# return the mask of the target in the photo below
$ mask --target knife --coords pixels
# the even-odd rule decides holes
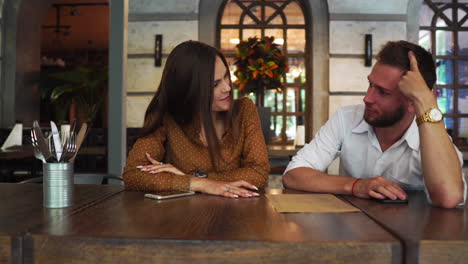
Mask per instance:
[[[45,160],[47,161],[51,156],[51,151],[50,153],[49,147],[43,134],[39,126],[38,121],[35,120],[33,123],[33,129],[36,136],[36,137],[40,151],[43,155]]]
[[[87,129],[87,123],[83,123],[77,135],[76,146],[75,154],[68,160],[71,162],[73,162],[79,150],[82,143],[83,142],[86,135]]]
[[[55,150],[56,158],[58,160],[60,160],[62,153],[62,146],[59,133],[56,124],[52,121],[50,121],[51,128],[53,141]]]

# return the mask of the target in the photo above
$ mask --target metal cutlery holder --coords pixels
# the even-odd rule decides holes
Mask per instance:
[[[74,196],[73,164],[72,162],[68,163],[43,163],[43,206],[47,208],[59,208],[68,207],[73,204]]]

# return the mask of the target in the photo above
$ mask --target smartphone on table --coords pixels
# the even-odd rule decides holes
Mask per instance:
[[[151,193],[147,193],[143,196],[146,198],[155,199],[159,200],[166,199],[181,197],[186,196],[193,195],[196,193],[192,191],[175,190],[173,191],[164,191]]]
[[[408,200],[407,199],[403,200],[399,199],[394,200],[387,198],[383,199],[373,198],[372,200],[382,203],[389,204],[404,204],[408,203]]]

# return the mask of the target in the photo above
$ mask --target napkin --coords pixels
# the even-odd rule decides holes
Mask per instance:
[[[20,123],[15,124],[15,125],[4,143],[1,148],[3,150],[9,148],[13,146],[20,146],[22,145],[22,141],[23,125]]]

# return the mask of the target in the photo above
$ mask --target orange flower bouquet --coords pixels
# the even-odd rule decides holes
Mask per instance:
[[[264,89],[274,89],[281,91],[284,86],[282,82],[282,78],[286,73],[289,70],[286,58],[279,48],[278,44],[273,43],[275,37],[265,37],[261,39],[256,38],[258,37],[248,38],[248,41],[242,41],[237,45],[236,60],[234,64],[237,68],[234,73],[237,78],[235,82],[238,86],[239,91],[243,94],[247,94],[254,92],[263,102]]]

